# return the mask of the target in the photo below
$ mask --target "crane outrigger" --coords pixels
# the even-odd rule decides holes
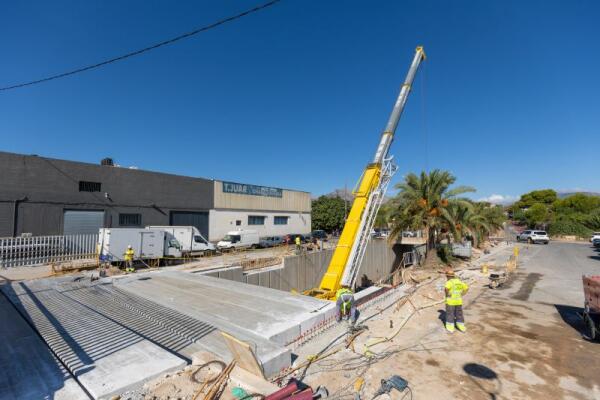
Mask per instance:
[[[306,291],[305,294],[324,299],[333,299],[337,290],[342,286],[354,287],[359,269],[366,249],[375,218],[382,203],[389,183],[397,168],[393,161],[393,156],[388,156],[389,149],[393,140],[398,123],[412,86],[416,73],[421,62],[426,58],[423,48],[420,46],[415,49],[415,55],[383,133],[372,163],[367,165],[353,194],[354,200],[338,242],[327,270],[322,279],[319,287]]]

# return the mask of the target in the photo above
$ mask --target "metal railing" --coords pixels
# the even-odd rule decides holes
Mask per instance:
[[[424,232],[423,230],[417,230],[415,231],[402,231],[402,232],[401,236],[404,238],[423,238],[425,237]]]
[[[6,268],[20,266],[32,266],[64,261],[95,258],[97,252],[98,234],[82,234],[80,235],[53,236],[12,237],[8,238],[0,238],[0,268]]]

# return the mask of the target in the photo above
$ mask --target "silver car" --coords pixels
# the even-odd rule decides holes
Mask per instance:
[[[524,230],[521,234],[517,235],[517,241],[526,241],[531,244],[535,243],[539,243],[548,244],[550,240],[546,232],[537,230]]]
[[[278,246],[284,243],[284,238],[280,236],[269,236],[265,237],[261,237],[259,243],[259,247],[264,248],[268,248]]]

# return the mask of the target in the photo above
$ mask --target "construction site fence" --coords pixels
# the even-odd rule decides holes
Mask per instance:
[[[59,262],[84,259],[88,259],[96,257],[98,238],[98,234],[80,234],[75,235],[37,236],[0,238],[0,268],[7,268],[21,266],[33,266]]]

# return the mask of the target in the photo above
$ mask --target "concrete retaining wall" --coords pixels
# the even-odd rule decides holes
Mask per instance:
[[[326,271],[334,250],[324,250],[285,258],[283,267],[273,269],[243,273],[242,267],[231,267],[223,270],[211,272],[205,275],[286,291],[296,291],[301,292],[318,286],[322,277]],[[401,245],[390,246],[386,240],[374,239],[369,242],[360,270],[357,284],[360,285],[363,276],[372,281],[377,281],[387,277],[400,263],[402,256]]]

